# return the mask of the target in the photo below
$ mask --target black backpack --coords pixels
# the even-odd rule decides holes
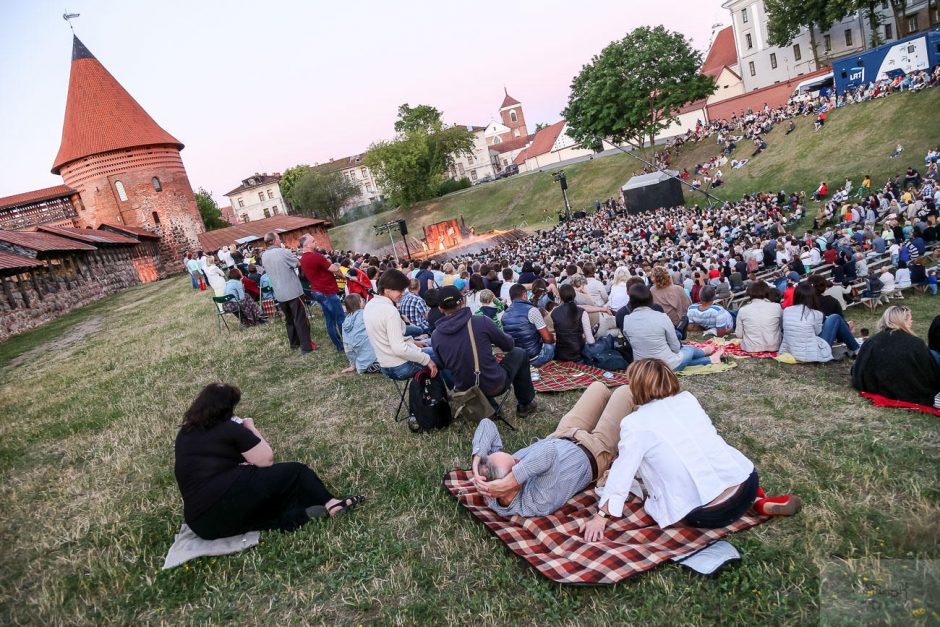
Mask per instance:
[[[446,428],[451,423],[452,415],[444,384],[440,376],[432,378],[429,371],[425,369],[417,373],[412,380],[409,390],[409,427],[412,431],[417,433]]]

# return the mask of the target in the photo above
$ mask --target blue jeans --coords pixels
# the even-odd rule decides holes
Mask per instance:
[[[312,297],[320,306],[323,311],[327,333],[337,350],[343,352],[342,331],[342,326],[345,319],[345,314],[339,297],[335,294],[326,295],[319,292],[313,292]]]
[[[199,287],[199,281],[200,275],[198,271],[190,272],[192,283],[192,288],[198,291]]]
[[[406,362],[394,367],[381,367],[380,370],[384,375],[392,379],[401,381],[409,379],[427,367],[415,362]],[[454,380],[451,372],[444,369],[442,362],[432,348],[426,347],[420,350],[429,356],[439,369],[439,373],[445,385],[449,388],[453,389],[454,385]]]
[[[543,365],[554,358],[555,350],[555,344],[551,344],[543,343],[541,352],[535,357],[530,359],[530,366],[537,367]]]
[[[854,352],[859,350],[859,346],[843,317],[834,313],[826,318],[820,335],[831,347],[837,340],[844,343],[848,349]]]
[[[687,345],[681,347],[680,352],[682,360],[673,370],[676,372],[683,370],[686,366],[709,365],[712,363],[710,357],[706,356],[703,350],[693,346]]]
[[[406,325],[404,336],[415,337],[422,335],[427,334],[427,331],[418,326],[410,325]]]

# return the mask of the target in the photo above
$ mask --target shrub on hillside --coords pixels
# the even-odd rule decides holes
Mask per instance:
[[[463,177],[459,179],[447,179],[440,184],[437,195],[438,197],[463,189],[471,188],[471,183],[470,179],[466,177]]]

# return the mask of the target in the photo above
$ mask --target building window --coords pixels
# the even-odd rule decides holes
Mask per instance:
[[[824,37],[824,50],[829,53],[832,49],[831,42],[831,37],[829,34],[825,34]]]
[[[260,201],[262,202],[265,200],[263,192],[258,192],[258,196]]]
[[[893,38],[893,29],[891,24],[885,24],[884,27],[884,36],[886,40],[894,39]]]
[[[510,118],[511,122],[516,122],[517,120],[517,116],[515,110],[511,110],[513,111],[510,111]]]
[[[853,46],[853,35],[851,29],[846,29],[844,32],[845,40],[845,44],[847,48]]]
[[[158,212],[154,211],[153,210],[152,215],[154,223],[158,225],[161,223],[160,218],[158,214]]]
[[[472,155],[467,155],[467,162],[472,165],[474,163],[474,159]]]
[[[746,8],[745,8],[741,10],[742,23],[748,23],[748,13]]]
[[[268,199],[274,199],[274,197],[273,190],[269,189],[268,188],[267,193]]]
[[[461,176],[465,174],[465,168],[463,163],[458,163],[458,171]]]
[[[750,62],[749,63],[749,68],[750,76],[753,76],[752,77],[756,75],[756,71],[754,62],[752,61]]]
[[[250,219],[248,214],[246,213],[242,213],[241,216],[241,222],[244,223],[248,223]]]
[[[914,34],[918,29],[918,15],[913,15],[908,17],[907,24],[908,34]]]
[[[474,181],[476,181],[478,177],[477,178],[477,174],[476,170],[471,170],[470,175],[471,179]]]
[[[495,144],[499,144],[502,141],[500,137],[498,136],[497,136],[493,139],[493,143]]]
[[[371,183],[366,183],[366,190],[368,193],[372,193],[373,191],[373,187]]]
[[[158,192],[162,192],[162,186],[160,181],[158,177],[152,177],[151,182],[155,191]]]
[[[115,181],[115,188],[118,194],[120,201],[127,201],[128,197],[123,184],[120,180]]]
[[[772,69],[776,69],[777,67],[777,61],[776,54],[771,52],[770,57],[770,61]]]
[[[745,35],[746,41],[746,45],[747,49],[752,49],[753,47],[752,39],[752,35],[749,33]]]
[[[270,210],[267,208],[263,208],[264,217],[266,218],[270,218],[271,216]]]
[[[237,200],[238,202],[239,208],[244,208],[244,202],[243,198],[239,197]]]
[[[279,210],[278,206],[273,206],[271,210],[273,215],[279,215]]]
[[[799,44],[794,44],[793,48],[794,60],[796,61],[800,61],[801,59],[801,52]]]
[[[504,167],[508,167],[508,161],[507,159],[503,159],[503,165]]]
[[[367,178],[367,168],[364,167],[360,170],[362,178],[365,179]]]

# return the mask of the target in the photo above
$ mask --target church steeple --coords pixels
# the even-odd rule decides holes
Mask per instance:
[[[73,36],[72,60],[67,100],[60,148],[51,171],[57,175],[64,165],[88,156],[120,149],[144,146],[167,145],[182,149],[183,144],[158,125],[140,105],[107,70],[77,37]]]

